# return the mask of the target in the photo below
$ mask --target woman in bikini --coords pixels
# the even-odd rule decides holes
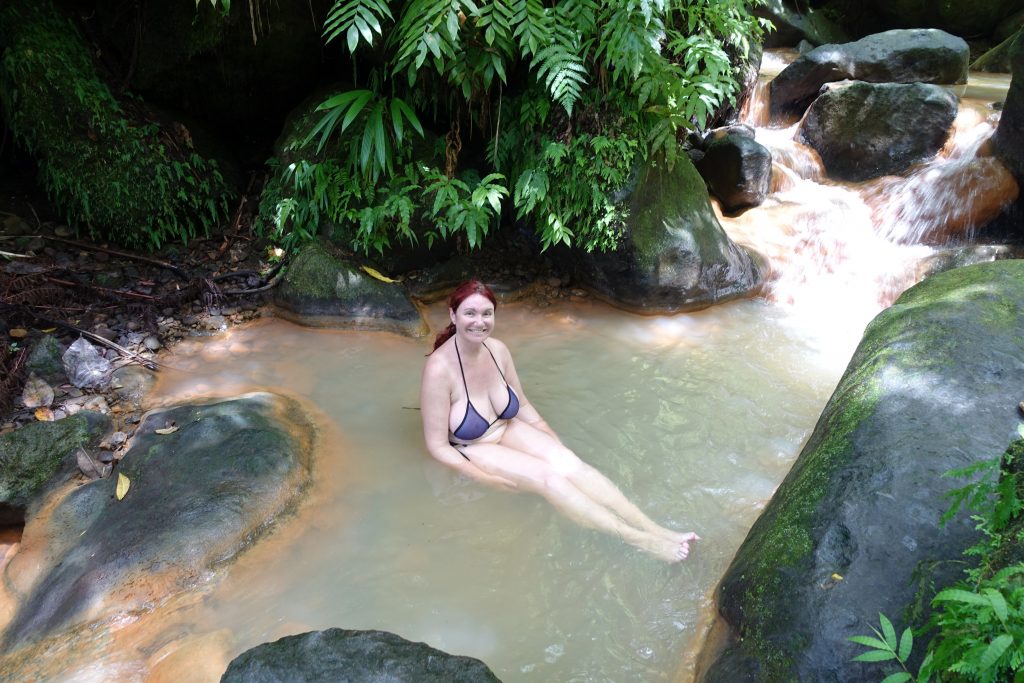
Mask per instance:
[[[496,300],[492,291],[480,281],[472,280],[459,285],[449,298],[450,326],[439,334],[422,374],[421,407],[426,445],[433,458],[476,480],[508,490],[526,490],[543,496],[555,507],[581,525],[609,533],[666,561],[677,562],[687,558],[691,542],[698,540],[697,534],[672,531],[655,523],[625,497],[612,482],[569,450],[526,398],[506,344],[490,336],[494,328]]]

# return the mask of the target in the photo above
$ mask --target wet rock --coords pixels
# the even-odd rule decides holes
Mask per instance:
[[[964,40],[944,32],[931,29],[894,30],[868,36],[852,43],[823,45],[801,56],[782,71],[770,84],[770,108],[772,116],[802,113],[816,97],[824,84],[844,80],[852,80],[876,83],[928,83],[949,84],[966,82],[969,56],[969,48]]]
[[[79,446],[90,448],[95,445],[109,428],[109,420],[98,413],[84,412],[58,421],[30,423],[19,429],[0,435],[0,526],[24,522],[27,507],[43,489],[46,482],[57,474],[66,456]]]
[[[93,329],[93,334],[94,334],[108,341],[115,341],[118,337],[118,333],[103,324]]]
[[[22,402],[26,408],[48,407],[53,403],[54,397],[54,391],[52,387],[33,373],[26,382],[22,392]]]
[[[300,324],[317,327],[334,327],[392,331],[412,336],[425,334],[426,326],[418,310],[412,305],[401,286],[380,282],[359,269],[356,265],[332,255],[323,243],[313,243],[304,247],[295,257],[281,283],[275,290],[273,301],[276,311],[280,316]]]
[[[848,41],[848,37],[842,27],[827,18],[822,12],[807,6],[798,7],[790,0],[767,0],[763,5],[755,8],[754,14],[759,17],[769,19],[776,29],[764,36],[764,48],[783,47],[791,47],[802,42],[808,42],[815,46],[830,43],[840,43]]]
[[[151,371],[141,366],[132,364],[118,368],[112,375],[111,384],[115,394],[123,401],[135,407],[142,406],[145,398],[156,382],[156,375]]]
[[[156,351],[160,349],[162,345],[159,338],[154,335],[147,335],[143,340],[143,345],[151,351]]]
[[[829,177],[842,180],[857,181],[905,171],[912,165],[932,157],[945,144],[959,105],[956,96],[940,86],[919,83],[909,84],[884,84],[853,82],[847,85],[834,87],[816,99],[801,123],[798,137],[819,153]]]
[[[313,427],[295,403],[272,394],[251,394],[207,405],[185,405],[149,413],[136,432],[132,447],[120,462],[114,477],[64,489],[57,504],[36,515],[25,528],[22,550],[6,569],[5,581],[23,598],[3,635],[5,649],[61,635],[76,624],[92,623],[100,628],[116,615],[138,613],[208,580],[211,567],[231,559],[248,546],[287,508],[295,503],[310,479]],[[120,473],[132,482],[123,501],[113,495]],[[179,429],[167,434],[155,433],[173,422]]]
[[[769,150],[749,136],[741,133],[726,135],[711,142],[705,149],[703,158],[695,165],[708,184],[710,190],[720,201],[724,212],[731,213],[761,204],[770,191],[772,170],[772,156]]]
[[[66,381],[62,358],[65,350],[55,336],[46,333],[37,341],[30,352],[26,364],[27,369],[41,378],[52,384]]]
[[[578,279],[606,301],[626,309],[646,313],[670,313],[705,308],[716,303],[748,295],[760,285],[761,274],[750,255],[727,237],[711,208],[705,183],[688,158],[680,157],[672,171],[652,165],[642,170],[637,186],[629,200],[630,218],[623,244],[613,253],[575,254]]]
[[[104,358],[96,348],[83,338],[78,338],[68,349],[62,357],[65,372],[70,382],[78,388],[104,386],[109,379],[111,368],[110,362]]]
[[[1018,406],[1024,374],[1024,262],[1010,260],[958,268],[933,276],[907,291],[872,322],[796,463],[748,534],[717,590],[719,611],[735,639],[703,678],[704,683],[729,683],[791,681],[877,682],[880,669],[850,660],[864,650],[846,638],[863,633],[884,613],[898,620],[910,604],[928,605],[934,591],[962,577],[962,552],[979,538],[973,522],[964,511],[943,527],[938,522],[950,503],[947,494],[965,482],[942,475],[947,471],[998,457],[1018,438]],[[930,571],[923,580],[916,574],[922,567]]]
[[[422,643],[409,641],[392,633],[381,631],[358,631],[333,628],[288,637],[250,649],[233,660],[221,679],[221,683],[271,683],[278,682],[311,683],[315,681],[386,681],[413,683],[499,683],[498,679],[483,662],[475,658],[451,655]]]
[[[1024,184],[1024,35],[1019,33],[1010,50],[1010,60],[1013,75],[1003,110],[994,138],[997,157],[1008,167],[1019,183]]]

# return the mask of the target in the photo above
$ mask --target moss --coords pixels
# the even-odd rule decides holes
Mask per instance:
[[[90,444],[99,433],[98,422],[105,424],[105,420],[91,420],[89,415],[80,413],[59,421],[46,423],[42,422],[33,423],[0,437],[0,502],[22,507],[58,469],[63,459],[72,449]]]
[[[74,26],[60,15],[49,1],[13,0],[0,11],[0,41],[7,45],[0,67],[0,96],[7,125],[39,164],[39,176],[51,200],[73,226],[85,226],[93,236],[106,236],[124,244],[156,246],[173,239],[185,240],[218,224],[227,213],[230,191],[214,162],[194,152],[188,131],[179,125],[154,123],[148,110],[135,99],[116,100],[98,74],[89,50]]]
[[[285,284],[291,292],[299,296],[319,298],[329,298],[336,295],[335,283],[339,272],[344,266],[340,261],[330,254],[320,242],[312,242],[302,248],[289,267],[285,277]]]

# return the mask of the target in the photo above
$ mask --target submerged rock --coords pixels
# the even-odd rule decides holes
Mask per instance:
[[[842,180],[858,181],[884,175],[901,173],[914,164],[932,157],[943,147],[959,108],[957,98],[941,86],[918,83],[910,84],[883,84],[854,82],[845,86],[834,87],[816,99],[801,123],[799,137],[819,153],[829,177]]]
[[[672,313],[698,309],[751,294],[761,283],[761,273],[749,254],[730,240],[714,215],[704,181],[688,157],[678,158],[673,170],[651,164],[641,172],[640,179],[629,201],[630,215],[623,243],[616,252],[581,254],[576,257],[579,277],[594,292],[614,305],[641,313]]]
[[[770,84],[770,108],[772,116],[802,113],[816,97],[824,84],[844,80],[853,80],[876,83],[928,83],[949,84],[966,82],[970,49],[964,40],[944,32],[931,29],[894,30],[872,35],[851,43],[823,45],[802,55],[782,71]]]
[[[280,316],[303,325],[318,327],[333,327],[391,331],[412,336],[420,336],[426,333],[426,326],[419,312],[408,298],[400,285],[381,282],[360,269],[354,264],[332,255],[322,243],[312,243],[303,247],[290,265],[282,283],[275,291],[273,303]]]
[[[312,427],[295,403],[271,394],[253,394],[205,405],[188,405],[150,412],[137,429],[132,446],[112,476],[69,489],[26,525],[21,549],[6,569],[4,581],[20,598],[16,613],[2,635],[6,651],[53,636],[60,638],[75,625],[100,624],[119,616],[136,615],[208,580],[207,572],[241,552],[284,511],[297,503],[300,493],[310,480]],[[122,501],[114,494],[121,474],[128,478],[130,485]],[[11,670],[12,662],[0,662],[0,669]]]
[[[483,662],[475,658],[451,655],[422,643],[412,642],[388,632],[347,630],[334,628],[287,637],[249,649],[233,660],[221,679],[221,683],[310,683],[322,681],[386,681],[394,683],[499,683],[498,679]]]
[[[880,612],[892,617],[899,629],[906,627],[904,611],[910,604],[928,605],[935,590],[962,576],[961,553],[978,538],[973,523],[964,511],[943,527],[938,522],[951,503],[945,495],[966,482],[942,475],[950,470],[997,457],[1017,438],[1018,404],[1024,383],[1024,261],[1003,261],[960,268],[936,275],[910,289],[872,322],[796,463],[746,538],[717,590],[720,614],[733,634],[732,643],[704,676],[704,683],[768,683],[792,680],[853,683],[879,680],[880,668],[850,660],[864,649],[846,638],[868,632]]]

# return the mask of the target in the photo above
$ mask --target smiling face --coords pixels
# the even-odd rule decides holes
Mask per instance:
[[[495,307],[488,298],[480,294],[473,294],[462,301],[457,310],[453,311],[449,309],[451,321],[455,324],[457,334],[462,338],[472,342],[482,342],[493,332]]]

